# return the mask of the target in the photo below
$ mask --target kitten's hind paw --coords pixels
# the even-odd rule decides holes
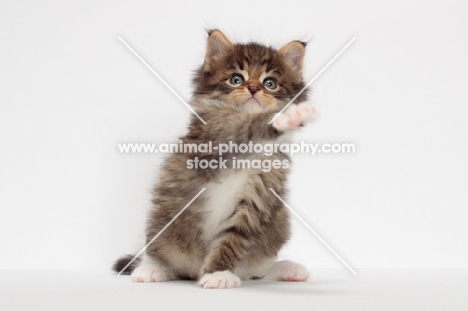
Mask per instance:
[[[305,125],[306,123],[314,121],[318,117],[318,112],[316,107],[308,103],[301,103],[297,105],[292,104],[280,115],[277,117],[273,123],[273,126],[277,129],[281,131],[298,128],[301,125]]]
[[[145,266],[141,266],[135,269],[131,275],[131,278],[133,282],[143,283],[156,282],[163,282],[168,280],[168,278],[164,272],[160,268],[152,266],[153,265],[147,265]]]
[[[287,260],[284,261],[276,262],[267,272],[268,277],[272,279],[280,281],[297,282],[305,282],[309,278],[310,274],[304,266],[300,264]]]
[[[238,287],[242,284],[240,278],[231,272],[226,270],[227,271],[219,271],[212,273],[205,273],[202,277],[197,283],[205,289],[216,289],[231,288]]]

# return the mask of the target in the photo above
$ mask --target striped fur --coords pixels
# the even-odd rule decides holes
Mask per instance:
[[[257,278],[265,276],[264,264],[272,262],[280,249],[290,237],[290,227],[289,216],[284,206],[267,188],[271,188],[283,198],[287,196],[286,180],[289,168],[274,169],[267,173],[261,170],[207,169],[187,169],[186,161],[196,157],[209,160],[218,158],[217,152],[209,153],[172,154],[165,159],[161,169],[159,180],[154,189],[153,205],[148,217],[146,232],[148,242],[204,187],[208,189],[147,248],[146,255],[158,265],[158,273],[165,272],[164,279],[198,279],[205,275],[215,275],[222,278],[230,273],[216,273],[226,271],[242,274],[242,278]],[[302,64],[306,44],[298,41],[289,43],[279,50],[256,43],[232,44],[220,30],[209,31],[205,61],[196,72],[193,81],[195,89],[191,103],[208,125],[202,124],[196,117],[192,117],[187,134],[179,139],[185,143],[199,143],[212,141],[214,145],[231,141],[238,143],[276,141],[288,131],[280,131],[268,123],[277,111],[281,110],[303,87]],[[266,159],[265,155],[233,153],[223,155],[229,168],[233,158],[242,159]],[[249,113],[245,103],[252,95],[259,104],[257,113]],[[232,86],[229,81],[234,74],[242,74],[245,80],[242,85]],[[274,78],[279,87],[273,91],[263,85],[264,78]],[[267,159],[290,160],[287,154],[277,153]],[[115,268],[123,267],[129,258],[120,259]],[[300,103],[307,100],[305,91],[294,103]],[[249,88],[253,85],[259,90],[253,95]]]

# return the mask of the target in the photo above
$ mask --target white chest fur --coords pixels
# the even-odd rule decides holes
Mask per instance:
[[[223,228],[225,224],[224,222],[234,211],[241,197],[242,191],[248,181],[249,175],[250,174],[248,170],[230,170],[224,175],[219,182],[206,184],[206,194],[207,200],[203,210],[206,213],[204,227],[204,236],[206,240],[212,240]]]

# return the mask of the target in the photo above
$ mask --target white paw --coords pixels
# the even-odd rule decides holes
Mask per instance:
[[[132,281],[135,282],[145,283],[154,282],[160,282],[167,281],[168,279],[166,275],[160,268],[154,266],[148,265],[144,265],[146,266],[141,266],[137,268],[132,272],[131,277]]]
[[[285,260],[287,261],[281,261],[276,263],[268,272],[269,276],[276,280],[294,282],[303,282],[307,280],[310,275],[306,268],[303,265]]]
[[[317,118],[318,114],[316,107],[308,103],[301,103],[297,105],[292,104],[280,115],[277,117],[273,123],[273,125],[276,129],[281,130],[293,129],[305,124],[313,121]]]
[[[212,289],[231,288],[238,287],[242,284],[240,278],[231,272],[226,270],[227,271],[219,271],[212,273],[207,273],[202,276],[198,283],[200,285],[205,289]]]

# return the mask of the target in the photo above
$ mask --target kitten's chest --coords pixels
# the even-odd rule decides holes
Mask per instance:
[[[241,198],[243,189],[246,185],[249,179],[250,174],[248,170],[230,170],[223,175],[218,182],[210,183],[206,185],[206,202],[203,209],[204,215],[203,231],[205,239],[211,241],[222,230],[226,227],[226,220],[231,216],[238,204]]]

